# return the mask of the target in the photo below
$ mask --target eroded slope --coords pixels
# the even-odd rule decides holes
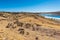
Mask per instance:
[[[0,40],[59,40],[60,38],[60,24],[57,23],[51,20],[47,19],[46,19],[43,17],[36,14],[16,14],[4,13],[6,14],[0,13]]]

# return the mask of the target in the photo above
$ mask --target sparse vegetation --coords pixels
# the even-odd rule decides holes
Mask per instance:
[[[38,37],[34,38],[37,40],[38,40]]]
[[[25,24],[25,28],[30,28],[31,26],[31,24],[27,23]]]
[[[20,28],[18,30],[20,34],[24,35],[24,29]]]
[[[7,14],[5,11],[5,15],[3,11],[2,13],[2,15],[0,12],[0,18],[3,19],[3,21],[0,21],[0,32],[1,30],[0,34],[2,32],[6,33],[9,38],[10,38],[11,36],[12,40],[15,40],[12,38],[16,38],[18,40],[22,39],[27,40],[40,40],[41,39],[42,40],[43,37],[43,40],[47,39],[48,40],[50,39],[53,40],[56,38],[57,40],[59,36],[59,40],[60,38],[60,24],[55,24],[56,22],[52,20],[48,19],[44,18],[46,17],[40,16],[40,14],[36,14],[32,13],[29,14],[25,12],[18,13],[20,12],[17,13],[19,14],[12,12],[14,13],[10,12],[12,13],[8,12]],[[6,18],[6,20],[5,20],[2,18]],[[40,36],[43,35],[45,36]],[[13,21],[10,21],[11,20]],[[21,37],[22,37],[22,38],[21,39]],[[49,36],[49,39],[48,38]]]
[[[26,35],[29,35],[29,32],[26,32]]]
[[[10,28],[11,25],[12,27],[12,24],[8,23],[8,26],[7,24],[6,28]]]

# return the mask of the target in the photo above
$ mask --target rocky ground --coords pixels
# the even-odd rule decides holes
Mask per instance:
[[[60,40],[60,24],[52,20],[50,20],[38,15],[39,14],[35,14],[29,13],[31,14],[25,13],[17,13],[19,14],[15,13],[0,13],[0,40]]]

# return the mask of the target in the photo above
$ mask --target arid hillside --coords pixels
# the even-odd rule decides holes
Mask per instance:
[[[0,40],[60,40],[60,23],[57,22],[53,20],[46,19],[45,17],[39,16],[39,14],[37,13],[33,14],[35,13],[21,13],[23,12],[19,13],[14,13],[6,12],[8,13],[2,12],[0,12]]]

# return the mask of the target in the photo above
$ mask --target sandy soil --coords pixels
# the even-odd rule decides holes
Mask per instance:
[[[4,13],[0,13],[0,40],[60,40],[60,24],[52,20],[47,19],[36,14],[24,14],[20,13],[22,14],[18,14]]]

